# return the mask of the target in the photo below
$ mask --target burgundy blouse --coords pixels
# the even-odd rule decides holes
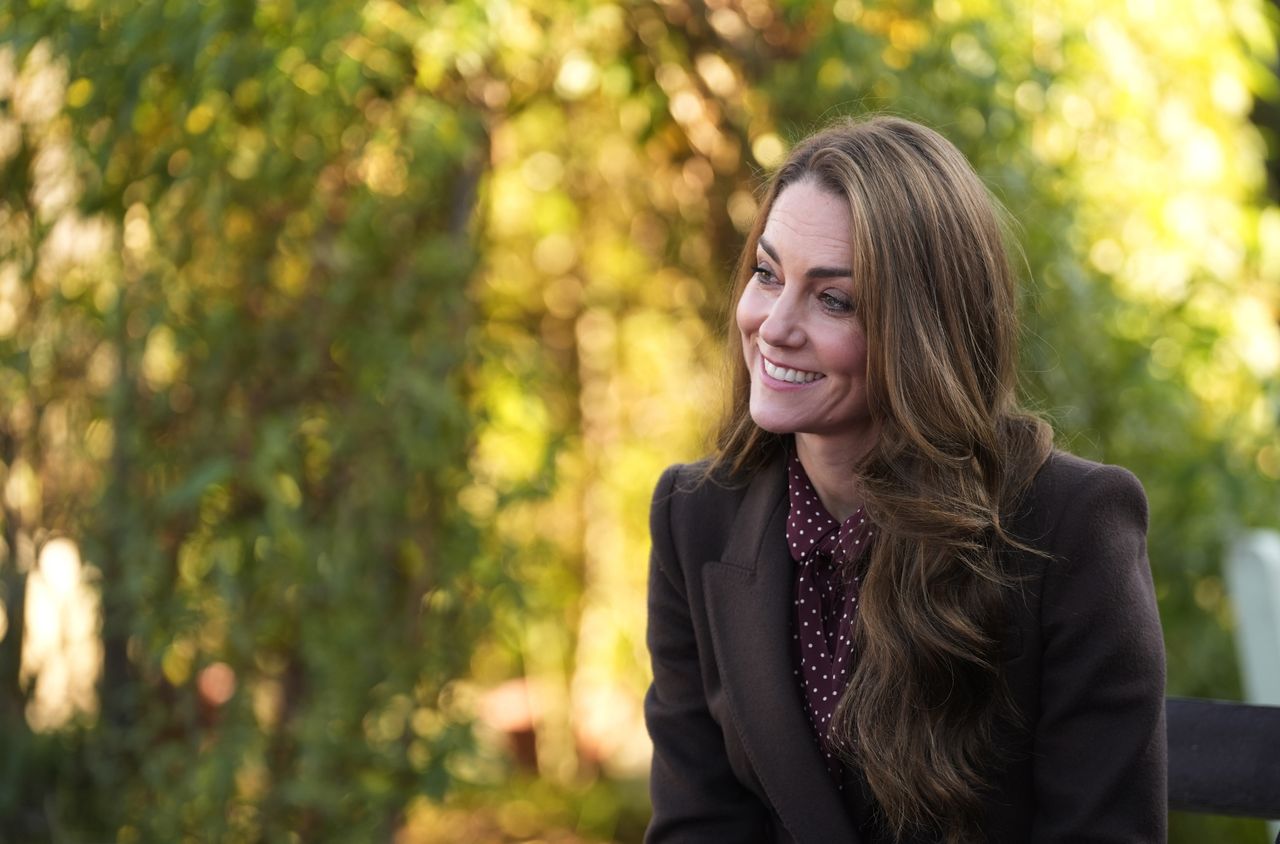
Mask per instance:
[[[801,688],[805,711],[831,774],[842,788],[841,766],[827,733],[835,708],[849,680],[852,658],[852,631],[857,608],[860,576],[846,576],[867,548],[874,533],[862,507],[839,525],[821,502],[794,450],[789,457],[788,476],[790,510],[786,533],[791,555],[797,563],[793,623],[794,673]]]

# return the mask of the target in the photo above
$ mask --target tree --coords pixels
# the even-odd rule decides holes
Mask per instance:
[[[5,737],[24,736],[26,767],[60,783],[61,800],[6,822],[5,835],[35,838],[74,822],[84,837],[257,839],[383,837],[443,818],[420,795],[481,807],[520,797],[528,834],[571,817],[585,835],[631,838],[646,809],[628,783],[643,775],[646,751],[638,704],[647,680],[642,604],[648,494],[663,464],[701,455],[716,406],[729,270],[756,209],[755,187],[793,139],[835,115],[887,109],[931,123],[959,144],[1009,210],[1027,261],[1027,392],[1074,450],[1133,468],[1152,500],[1152,551],[1175,693],[1230,697],[1238,689],[1218,560],[1232,526],[1270,523],[1278,458],[1272,231],[1280,218],[1263,202],[1262,143],[1246,116],[1275,50],[1264,3],[1069,4],[1053,9],[982,0],[808,3],[743,0],[538,4],[513,2],[136,4],[93,0],[12,6],[0,12],[0,162],[6,187],[0,206],[0,459],[5,463],[3,597],[11,629],[0,645]],[[19,667],[23,583],[39,545],[59,533],[78,539],[100,580],[105,656],[101,716],[55,737],[27,734]],[[515,777],[495,742],[473,740],[482,691],[516,678],[532,693],[536,782]],[[1225,839],[1229,825],[1177,819],[1174,840]],[[40,787],[11,785],[4,805],[26,808]]]
[[[127,839],[384,837],[396,826],[408,793],[442,794],[450,778],[445,761],[470,740],[451,712],[449,684],[467,666],[467,643],[486,622],[485,591],[501,579],[486,543],[457,508],[471,435],[464,361],[470,313],[465,287],[475,261],[469,229],[485,154],[486,128],[455,81],[415,78],[414,41],[433,24],[385,5],[264,6],[246,3],[182,7],[106,3],[13,9],[3,22],[25,73],[48,75],[49,120],[22,120],[17,148],[6,162],[6,267],[18,271],[27,307],[10,339],[10,382],[24,406],[46,418],[65,400],[70,427],[90,433],[89,469],[69,479],[46,467],[41,476],[45,500],[62,495],[78,503],[44,515],[43,527],[76,535],[101,575],[105,656],[100,722],[87,736],[60,803],[45,808],[58,828]],[[19,430],[11,412],[9,429],[19,451],[44,445],[36,420]],[[35,834],[23,819],[11,834]]]

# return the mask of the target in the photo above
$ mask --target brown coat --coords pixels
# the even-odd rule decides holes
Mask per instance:
[[[654,811],[646,842],[863,842],[884,840],[873,823],[866,787],[837,792],[817,749],[792,672],[789,632],[794,567],[783,536],[788,504],[782,461],[739,488],[695,483],[702,466],[673,466],[660,479],[652,503],[648,642],[655,675],[644,710],[655,748],[650,784]],[[1020,553],[1016,563],[1024,578],[1005,645],[1005,677],[1024,724],[1001,731],[1007,762],[985,802],[987,834],[991,842],[1163,842],[1167,802],[1163,644],[1146,550],[1147,505],[1140,483],[1128,472],[1055,451],[1038,473],[1023,504],[1007,523],[1014,534],[1050,557]]]

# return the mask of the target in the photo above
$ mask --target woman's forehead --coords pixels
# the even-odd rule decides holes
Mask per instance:
[[[788,186],[782,190],[772,205],[758,246],[779,260],[809,263],[827,263],[837,259],[847,265],[851,252],[851,215],[847,200],[820,187],[813,180],[805,180]]]

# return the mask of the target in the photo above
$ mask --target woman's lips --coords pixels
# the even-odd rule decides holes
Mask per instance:
[[[761,370],[764,377],[769,384],[793,388],[808,386],[826,377],[821,373],[781,366],[769,360],[761,354]]]
[[[797,384],[809,383],[825,377],[822,373],[784,366],[775,363],[762,355],[761,357],[764,369],[767,375],[776,380]]]

